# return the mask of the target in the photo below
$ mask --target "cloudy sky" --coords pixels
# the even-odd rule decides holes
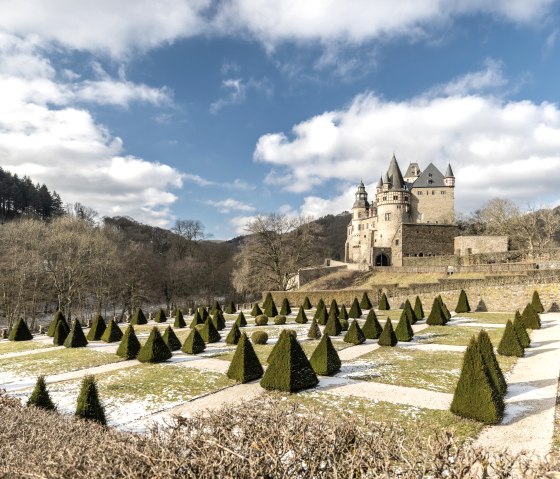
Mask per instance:
[[[450,161],[457,177],[457,210],[468,213],[493,197],[513,198],[521,207],[560,204],[560,1],[550,0],[101,0],[1,0],[0,5],[0,167],[55,188],[66,202],[80,201],[106,215],[127,215],[154,225],[171,226],[176,218],[199,219],[216,239],[227,239],[241,232],[254,213],[283,212],[318,216],[350,209],[356,182],[374,185],[394,152],[403,170],[412,160],[424,167],[431,161],[442,170]]]

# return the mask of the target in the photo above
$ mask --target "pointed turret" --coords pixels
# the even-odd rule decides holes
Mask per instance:
[[[452,187],[456,186],[455,185],[455,179],[453,171],[451,167],[450,163],[448,163],[447,169],[445,174],[444,181],[445,186]]]
[[[356,199],[353,206],[354,214],[354,219],[360,219],[367,216],[368,211],[370,206],[368,200],[368,195],[365,188],[363,181],[361,181],[358,187],[357,191],[355,195]]]
[[[393,155],[387,173],[389,179],[391,184],[391,189],[395,190],[396,189],[404,189],[405,183],[400,169],[397,161],[395,155]]]

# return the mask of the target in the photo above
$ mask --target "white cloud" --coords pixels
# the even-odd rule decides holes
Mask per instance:
[[[259,139],[254,154],[255,160],[272,165],[276,174],[268,179],[283,177],[278,184],[286,190],[298,193],[312,191],[314,185],[321,185],[330,180],[358,182],[361,178],[374,183],[387,165],[394,151],[404,170],[412,160],[424,167],[431,161],[442,170],[450,161],[457,178],[456,198],[459,209],[469,210],[496,196],[510,198],[522,204],[543,202],[547,197],[558,197],[555,171],[560,168],[560,108],[550,103],[535,104],[529,101],[504,101],[499,99],[472,95],[435,98],[422,97],[400,102],[386,101],[369,92],[358,96],[344,109],[326,112],[294,126],[291,135],[276,133],[265,135]],[[349,209],[352,203],[351,188],[343,194],[330,199],[310,196],[305,199],[301,212],[317,215]]]
[[[247,225],[255,220],[255,216],[238,216],[231,218],[229,222],[237,235],[242,235],[247,234]]]
[[[215,207],[222,213],[228,213],[232,211],[244,211],[248,212],[255,211],[256,208],[248,204],[232,198],[228,198],[224,200],[206,200],[205,203],[211,206]]]
[[[240,78],[222,80],[222,87],[226,92],[225,96],[217,100],[210,105],[210,112],[214,114],[218,113],[223,108],[227,106],[242,104],[246,99],[247,95],[250,90],[253,90],[266,95],[269,98],[272,94],[273,90],[272,83],[265,77],[259,80],[251,78],[246,81]]]

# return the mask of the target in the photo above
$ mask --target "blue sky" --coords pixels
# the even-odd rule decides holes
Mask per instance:
[[[450,161],[456,174],[456,210],[466,214],[495,197],[512,198],[521,208],[560,205],[556,176],[560,168],[560,2],[553,0],[452,1],[360,0],[175,0],[120,2],[55,0],[51,2],[6,0],[0,3],[0,166],[44,183],[58,191],[66,202],[81,201],[105,215],[128,215],[150,224],[170,227],[176,218],[199,219],[216,239],[227,239],[243,232],[244,225],[257,213],[278,212],[318,216],[350,209],[356,183],[362,178],[367,185],[374,185],[394,152],[403,170],[412,160],[424,167],[431,161],[443,170]]]

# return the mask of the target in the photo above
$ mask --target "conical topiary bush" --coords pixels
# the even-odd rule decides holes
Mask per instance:
[[[526,328],[531,329],[541,329],[541,322],[539,314],[535,310],[530,303],[524,308],[521,316],[524,324]]]
[[[32,393],[27,402],[27,406],[33,406],[48,410],[57,410],[49,395],[44,378],[44,376],[39,376],[37,380],[34,388]]]
[[[479,349],[479,351],[487,368],[494,387],[503,397],[507,390],[507,384],[494,352],[494,349],[488,334],[485,330],[481,330],[477,338],[477,342]]]
[[[30,331],[24,319],[20,318],[15,324],[12,328],[9,334],[8,339],[11,341],[27,341],[33,339],[33,336]]]
[[[279,352],[280,348],[281,340],[284,335],[291,335],[295,337],[297,340],[297,332],[293,330],[288,330],[288,329],[280,332],[280,334],[277,340],[267,358],[266,361],[269,365],[273,360],[274,356]],[[259,344],[261,343],[257,343],[255,344]]]
[[[451,316],[451,315],[448,309],[441,296],[439,294],[437,298],[440,304],[442,312],[443,312],[445,320],[445,324],[446,323],[450,320]]]
[[[341,360],[328,335],[324,335],[312,354],[310,360],[310,364],[317,375],[330,376],[337,373],[341,367]]]
[[[245,327],[247,324],[247,322],[243,312],[241,311],[240,311],[236,319],[235,324],[239,327]]]
[[[362,328],[364,335],[367,339],[378,339],[383,329],[380,324],[378,320],[375,312],[372,307],[369,312]]]
[[[218,332],[210,318],[207,318],[204,324],[200,330],[200,333],[205,343],[212,343],[220,341],[221,337],[220,333]]]
[[[87,347],[88,342],[83,332],[80,321],[76,319],[72,322],[72,326],[68,335],[64,342],[64,346],[67,348],[72,348]]]
[[[422,303],[419,297],[420,296],[416,296],[414,310],[415,315],[418,321],[422,320],[425,316]]]
[[[181,349],[181,343],[177,336],[171,327],[172,326],[168,326],[165,330],[162,338],[167,345],[171,351],[177,351]]]
[[[515,316],[513,323],[514,328],[518,338],[524,349],[530,346],[530,338],[527,332],[520,314],[519,311],[516,311]]]
[[[56,346],[62,346],[64,343],[69,333],[69,329],[67,324],[65,320],[64,321],[60,320],[57,323],[54,336],[53,337],[53,344]]]
[[[101,340],[101,338],[106,329],[106,325],[105,321],[99,313],[95,318],[89,331],[86,338],[90,341],[97,341]]]
[[[291,314],[291,307],[288,298],[285,297],[283,300],[280,311],[280,315],[282,315],[286,316],[290,314]]]
[[[324,335],[332,336],[336,336],[340,334],[342,330],[342,328],[339,319],[333,313],[332,317],[330,314],[323,332]]]
[[[109,343],[116,342],[120,341],[123,337],[123,333],[115,321],[111,319],[106,329],[101,338],[101,340]]]
[[[212,317],[212,321],[215,327],[218,331],[225,329],[226,325],[225,319],[223,315],[222,311],[218,310],[217,311]]]
[[[141,348],[141,345],[136,335],[132,324],[129,324],[125,331],[118,348],[116,354],[118,356],[127,360],[135,359],[137,356]]]
[[[316,308],[316,310],[314,316],[317,320],[319,312],[325,309],[326,311],[326,307],[324,302],[322,298],[318,301]]]
[[[445,315],[442,309],[441,304],[438,298],[436,297],[433,302],[432,308],[426,322],[429,325],[435,325],[442,326],[446,324],[446,320]]]
[[[518,337],[514,328],[511,320],[508,320],[501,340],[499,344],[497,349],[498,353],[503,356],[508,356],[523,357],[524,353],[524,349]]]
[[[362,315],[362,311],[358,302],[357,298],[354,298],[349,312],[348,313],[349,318],[354,318],[352,319],[360,318]]]
[[[465,353],[460,377],[455,390],[450,410],[456,415],[488,424],[496,424],[500,422],[503,416],[504,404],[500,392],[495,388],[487,367],[480,352],[477,341],[473,337]]]
[[[348,313],[344,304],[343,304],[340,309],[339,319],[343,319],[347,320],[349,318]]]
[[[395,330],[395,334],[398,341],[403,342],[407,342],[411,341],[414,335],[414,332],[404,311],[401,315],[400,319]]]
[[[225,340],[226,344],[232,345],[236,345],[238,342],[241,336],[241,332],[239,328],[236,323],[234,323],[228,335],[227,335]]]
[[[261,378],[263,375],[263,369],[250,341],[245,333],[243,333],[240,338],[235,352],[227,372],[228,377],[241,383],[249,382]]]
[[[461,290],[457,305],[455,309],[456,314],[457,313],[467,313],[471,311],[471,310],[466,293],[463,288]]]
[[[362,298],[360,302],[360,307],[363,309],[368,310],[373,308],[371,307],[373,307],[368,295],[367,292],[364,292],[362,296]]]
[[[251,316],[255,317],[263,314],[261,309],[257,303],[255,303],[251,311]]]
[[[104,425],[106,424],[105,411],[99,399],[96,382],[93,376],[88,375],[83,378],[77,401],[77,406],[75,415],[81,418],[98,422]]]
[[[141,308],[138,308],[138,309],[133,316],[130,322],[130,324],[136,325],[140,325],[147,324],[147,320]]]
[[[313,319],[310,326],[307,337],[310,339],[320,339],[322,335],[321,331],[315,318],[313,318]]]
[[[194,327],[190,332],[185,341],[181,349],[184,352],[188,354],[198,354],[202,352],[206,347],[205,343],[199,331]]]
[[[314,317],[320,325],[326,325],[326,324],[328,320],[328,316],[325,305],[322,308],[317,310],[315,315]]]
[[[210,315],[206,307],[202,306],[197,309],[202,320],[202,325]]]
[[[199,311],[198,310],[194,312],[193,318],[189,326],[191,329],[196,328],[196,326],[200,324],[204,324],[204,322],[201,315]]]
[[[312,309],[313,306],[312,305],[308,297],[306,296],[302,305],[303,309],[307,310]]]
[[[318,384],[318,379],[305,354],[297,340],[290,334],[286,334],[279,337],[278,352],[271,361],[260,382],[261,387],[270,390],[275,390],[287,392],[295,392],[304,389],[313,387]]]
[[[366,338],[356,319],[354,319],[351,324],[342,341],[349,343],[357,345],[365,342]]]
[[[329,318],[331,314],[337,315],[335,316],[338,318],[340,314],[340,310],[338,306],[337,302],[334,298],[331,302],[329,309]]]
[[[415,324],[418,320],[409,300],[407,299],[405,302],[403,310],[403,314],[407,317],[408,321],[411,325]]]
[[[230,301],[226,307],[225,309],[225,313],[230,314],[235,314],[237,311],[237,309],[234,302],[232,301]]]
[[[273,298],[271,292],[268,292],[262,304],[263,309],[266,309],[273,300]]]
[[[186,323],[183,316],[182,311],[178,308],[177,308],[173,325],[174,329],[175,328],[181,329],[186,327]]]
[[[295,323],[303,324],[307,323],[308,319],[304,309],[303,306],[300,306],[295,321],[297,322]]]
[[[136,358],[141,362],[146,363],[157,363],[166,361],[172,357],[172,352],[162,337],[157,327],[153,327],[147,341],[141,348]]]
[[[539,294],[537,290],[535,290],[532,297],[531,304],[534,310],[538,313],[542,313],[545,311],[541,301],[540,298]]]
[[[167,317],[164,310],[160,308],[157,312],[155,316],[154,321],[157,323],[164,323],[167,321]]]
[[[211,316],[215,315],[218,311],[222,312],[222,309],[218,301],[215,301],[211,308],[210,313]]]
[[[68,332],[70,328],[62,312],[63,311],[58,310],[55,314],[53,319],[49,325],[48,331],[47,334],[49,337],[54,337],[57,325],[60,320],[64,321],[66,325]]]
[[[380,299],[378,309],[381,310],[390,310],[390,305],[389,303],[386,295],[385,292],[383,292]]]
[[[387,318],[385,325],[384,325],[382,333],[379,337],[378,344],[381,346],[388,346],[392,347],[397,345],[398,340],[394,331],[390,318]]]

